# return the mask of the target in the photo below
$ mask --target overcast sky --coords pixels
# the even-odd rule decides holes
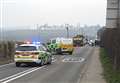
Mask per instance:
[[[46,23],[51,24],[63,24],[67,23],[74,24],[80,23],[82,25],[86,24],[91,25],[99,24],[101,25],[105,25],[106,11],[106,1],[108,0],[2,0],[4,1],[3,8],[3,27],[7,27],[24,26],[31,26],[35,24],[42,24]]]

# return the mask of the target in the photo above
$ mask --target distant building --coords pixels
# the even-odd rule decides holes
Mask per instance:
[[[120,0],[107,0],[107,11],[106,24],[106,28],[115,28],[120,27],[118,25],[120,24],[120,20],[119,22],[120,18]]]

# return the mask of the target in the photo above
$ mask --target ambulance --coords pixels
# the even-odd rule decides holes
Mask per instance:
[[[49,43],[48,47],[52,52],[56,52],[57,54],[68,53],[71,55],[72,54],[74,49],[73,44],[73,39],[71,38],[53,38],[55,39],[51,39],[50,44]]]

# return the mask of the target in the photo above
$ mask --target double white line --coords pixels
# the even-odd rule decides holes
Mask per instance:
[[[41,69],[47,65],[40,67],[29,68],[31,69],[29,69],[24,71],[13,75],[0,80],[0,83],[7,83],[19,78],[26,75],[31,73],[37,70]],[[11,64],[8,64],[0,66],[0,67],[7,66],[12,64],[14,63],[9,63]],[[55,62],[56,60],[57,59],[53,59],[52,62]]]
[[[24,71],[13,75],[2,79],[1,78],[0,83],[7,83],[19,78],[26,75],[31,73],[37,70],[41,69],[46,66],[45,64],[45,66],[39,67],[30,68],[30,69]],[[15,63],[8,63],[10,64],[1,65],[0,68],[6,66],[14,64]],[[52,58],[52,62],[56,62],[57,60],[58,59]]]
[[[7,83],[12,81],[16,79],[31,73],[44,67],[46,66],[41,66],[43,67],[35,67],[27,70],[13,75],[0,80],[0,83]]]

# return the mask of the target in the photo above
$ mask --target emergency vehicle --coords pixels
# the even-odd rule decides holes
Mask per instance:
[[[72,54],[74,49],[73,44],[73,39],[71,38],[54,38],[56,39],[51,39],[50,44],[48,46],[49,50],[51,50],[51,52],[56,52],[58,54],[67,53]]]
[[[21,44],[23,45],[19,45],[16,49],[15,55],[14,56],[14,60],[17,67],[18,67],[22,64],[24,63],[25,64],[33,64],[41,66],[45,64],[51,64],[52,60],[52,56],[51,53],[48,52],[46,48],[42,45],[28,44]]]

